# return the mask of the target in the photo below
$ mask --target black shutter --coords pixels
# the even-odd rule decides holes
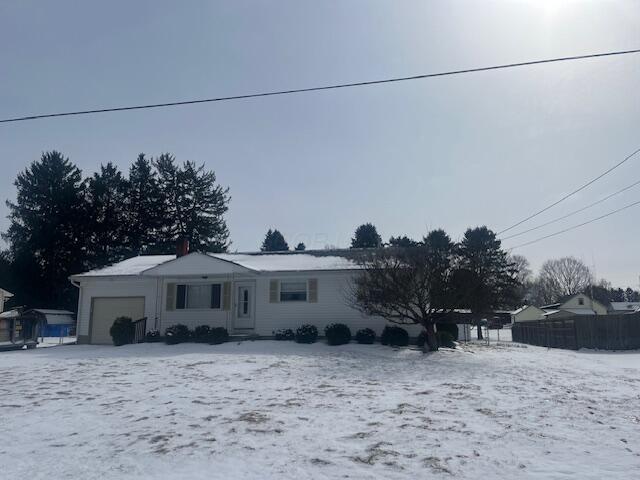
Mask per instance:
[[[176,309],[185,309],[186,305],[186,285],[177,285],[176,300]]]
[[[215,309],[219,309],[221,306],[221,285],[219,284],[212,284],[211,287],[211,308]]]

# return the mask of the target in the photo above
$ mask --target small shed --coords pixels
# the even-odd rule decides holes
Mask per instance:
[[[23,317],[18,310],[11,310],[6,312],[0,313],[0,351],[7,350],[21,349],[26,346],[28,348],[35,348],[37,345],[37,340],[39,332],[39,321],[33,317]]]

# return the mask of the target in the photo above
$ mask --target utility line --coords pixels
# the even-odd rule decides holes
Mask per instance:
[[[640,148],[639,148],[609,169],[599,175],[563,197],[551,204],[520,221],[497,233],[498,236],[518,226],[535,217],[548,210],[576,194],[619,167],[631,158],[640,152]]]
[[[151,104],[84,110],[34,115],[1,119],[0,123],[6,123],[56,117],[71,116],[124,111],[156,108],[205,103],[237,100],[262,97],[319,91],[407,81],[462,74],[551,63],[612,56],[640,53],[640,48],[631,50],[616,51],[529,61],[466,69],[401,77],[329,85],[285,90],[272,91],[230,96]]]
[[[514,246],[507,249],[509,251],[518,248],[533,244],[538,242],[561,234],[597,221],[615,214],[639,204],[640,204],[640,201],[635,201],[637,202],[632,203],[613,211],[590,220],[559,231],[536,239],[531,241]]]
[[[555,219],[539,225],[517,233],[501,238],[501,240],[506,240],[517,237],[522,235],[539,229],[557,222],[565,219],[576,214],[586,210],[603,202],[639,184],[640,184],[640,179],[632,184],[621,189],[604,197],[599,200],[579,209]]]

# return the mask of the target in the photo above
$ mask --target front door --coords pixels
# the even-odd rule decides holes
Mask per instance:
[[[236,285],[236,298],[235,309],[236,313],[234,321],[234,330],[252,330],[254,327],[254,322],[255,318],[254,313],[254,284],[250,283],[241,283]]]

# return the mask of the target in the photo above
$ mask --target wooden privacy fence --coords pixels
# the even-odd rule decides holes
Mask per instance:
[[[578,315],[557,319],[521,322],[514,323],[512,327],[512,340],[517,342],[554,348],[574,349],[587,348],[613,350],[640,349],[640,313],[635,314],[597,315]]]

